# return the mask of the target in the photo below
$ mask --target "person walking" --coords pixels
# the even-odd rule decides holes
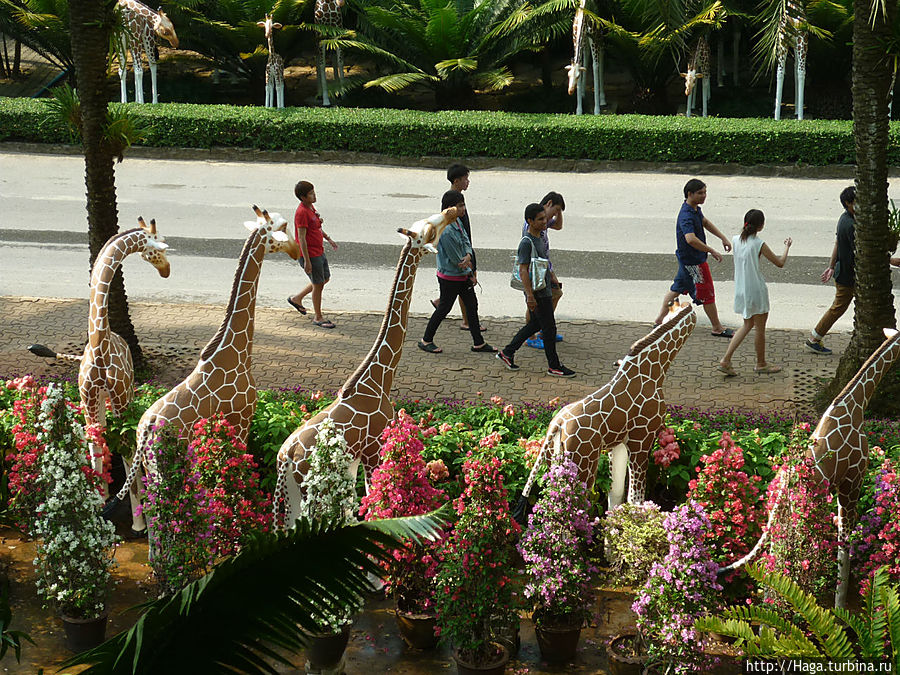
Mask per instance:
[[[731,243],[703,214],[701,208],[707,197],[707,185],[699,179],[690,179],[683,188],[685,200],[677,217],[676,228],[678,271],[669,292],[665,295],[661,311],[655,321],[655,325],[660,325],[667,316],[671,302],[681,294],[689,294],[695,303],[702,306],[711,323],[713,337],[733,338],[733,331],[724,327],[720,322],[715,302],[715,294],[707,259],[710,254],[717,262],[722,262],[722,255],[706,243],[706,230],[720,239],[726,252],[731,251]]]
[[[436,346],[433,341],[436,331],[453,306],[458,296],[464,300],[466,309],[469,329],[473,341],[472,352],[495,353],[497,350],[483,340],[477,311],[478,305],[474,290],[472,263],[473,254],[471,245],[462,223],[462,216],[465,212],[465,199],[460,191],[450,190],[443,195],[441,210],[456,206],[458,213],[457,219],[445,228],[438,242],[437,253],[437,274],[440,290],[440,299],[428,323],[423,337],[418,343],[419,349],[432,354],[442,353],[442,349]]]
[[[539,202],[544,208],[547,218],[547,227],[541,234],[541,245],[538,249],[539,256],[550,260],[550,247],[548,233],[550,229],[560,231],[563,227],[563,213],[566,207],[564,198],[559,192],[551,191]],[[550,272],[552,298],[554,315],[562,295],[562,284],[556,275],[551,261],[549,266]],[[543,336],[539,331],[525,342],[527,346],[538,349],[543,349]],[[528,226],[526,221],[523,225],[522,235],[527,234]],[[563,340],[563,335],[557,332],[556,341],[559,342]],[[526,322],[530,321],[530,311],[526,309]]]
[[[311,282],[294,296],[288,297],[287,302],[304,316],[308,312],[302,300],[311,293],[314,314],[313,323],[321,328],[333,329],[336,325],[323,317],[321,304],[324,285],[330,281],[330,271],[322,242],[327,239],[333,250],[338,250],[338,245],[322,228],[323,219],[314,207],[317,200],[314,185],[307,181],[299,181],[295,187],[295,195],[300,201],[294,216],[295,238],[301,248],[302,256],[299,261]]]
[[[770,306],[766,282],[760,271],[760,258],[764,257],[779,268],[784,268],[792,242],[790,237],[784,240],[785,248],[782,256],[776,256],[768,246],[758,235],[764,228],[765,218],[762,210],[752,209],[745,214],[742,231],[732,239],[735,275],[734,286],[734,311],[743,316],[743,325],[735,332],[717,369],[728,377],[738,375],[731,363],[732,355],[752,329],[756,329],[755,341],[756,361],[755,373],[778,373],[782,368],[767,363],[765,351],[765,329]]]
[[[828,266],[821,276],[821,282],[826,283],[833,278],[835,283],[835,296],[832,304],[822,317],[805,342],[806,349],[821,355],[831,354],[832,350],[824,346],[823,339],[837,320],[845,313],[854,297],[855,273],[855,212],[856,190],[855,186],[848,186],[841,192],[839,198],[844,210],[839,219],[836,232],[836,239]]]
[[[560,377],[574,377],[576,373],[560,363],[556,347],[556,337],[557,329],[554,315],[549,268],[545,274],[545,285],[537,290],[533,289],[530,274],[530,265],[533,257],[541,257],[537,253],[541,238],[541,233],[547,228],[547,216],[544,208],[541,204],[533,203],[526,207],[524,215],[528,228],[517,249],[516,260],[524,289],[525,302],[530,314],[530,318],[511,340],[509,344],[496,354],[509,370],[518,370],[519,366],[514,361],[514,354],[536,330],[541,329],[543,336],[543,346],[548,364],[547,374]]]

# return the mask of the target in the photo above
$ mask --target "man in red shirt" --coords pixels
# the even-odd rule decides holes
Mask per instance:
[[[323,240],[327,240],[335,251],[339,247],[322,228],[322,219],[313,206],[316,201],[316,193],[313,185],[307,181],[299,181],[295,187],[295,194],[300,201],[295,213],[294,222],[296,240],[301,248],[302,256],[299,261],[309,278],[311,283],[296,295],[287,298],[287,302],[302,314],[306,314],[307,310],[302,303],[304,297],[311,292],[314,313],[313,324],[328,329],[334,328],[336,324],[323,318],[321,307],[322,291],[324,286],[330,279],[330,270],[324,252]]]

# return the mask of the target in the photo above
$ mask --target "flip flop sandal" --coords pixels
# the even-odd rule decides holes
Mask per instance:
[[[335,328],[335,324],[329,320],[317,321],[313,320],[313,324],[322,328],[331,329]]]
[[[727,377],[732,377],[737,376],[737,372],[731,365],[727,366],[720,363],[716,367],[717,370],[722,373]]]
[[[417,345],[420,350],[430,353],[434,354],[438,354],[442,353],[442,349],[438,347],[433,343],[426,344],[422,341],[418,341]]]
[[[498,350],[489,344],[485,343],[478,347],[473,346],[471,349],[472,352],[489,353],[496,353]]]
[[[734,335],[734,330],[726,328],[721,332],[718,333],[714,332],[711,333],[712,336],[726,338],[731,339]]]
[[[289,296],[287,299],[288,304],[295,308],[300,314],[305,315],[307,314],[307,310],[302,304],[298,304],[292,301],[292,300]]]
[[[767,365],[761,368],[754,368],[754,372],[762,374],[772,374],[776,373],[781,372],[782,368],[779,366]]]

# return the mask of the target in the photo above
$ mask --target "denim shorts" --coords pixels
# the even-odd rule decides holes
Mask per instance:
[[[308,276],[313,284],[325,284],[330,278],[330,271],[327,259],[325,255],[315,256],[310,258],[312,270]],[[301,257],[298,261],[302,269],[305,268],[304,258]]]

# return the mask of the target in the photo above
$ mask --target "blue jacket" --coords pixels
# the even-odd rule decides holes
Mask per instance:
[[[458,219],[445,228],[439,240],[437,248],[437,272],[449,276],[465,276],[471,273],[471,270],[461,270],[457,264],[468,254],[472,254],[473,250],[469,239],[463,228],[462,223]]]

